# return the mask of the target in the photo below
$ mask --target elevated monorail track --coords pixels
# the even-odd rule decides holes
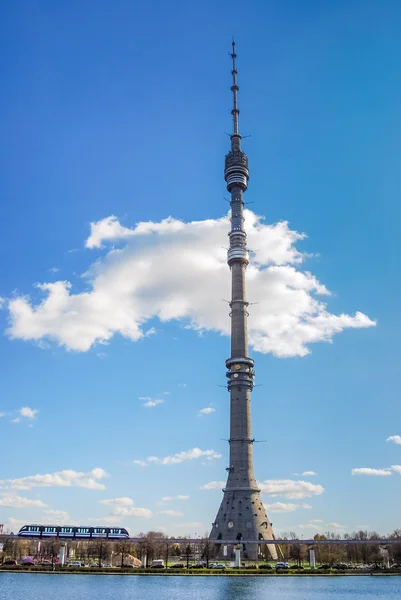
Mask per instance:
[[[372,540],[348,539],[317,539],[293,539],[257,540],[244,539],[238,540],[217,540],[209,541],[208,539],[196,538],[152,538],[151,540],[141,537],[134,537],[124,538],[120,540],[97,537],[89,538],[47,536],[39,537],[36,535],[29,536],[29,535],[20,536],[16,535],[0,535],[0,541],[11,540],[31,539],[40,541],[56,539],[66,542],[77,541],[85,541],[90,542],[102,540],[120,543],[145,544],[150,541],[153,544],[193,544],[206,543],[224,545],[246,544],[269,545],[293,545],[300,544],[308,546],[331,545],[378,545],[383,546],[391,544],[401,544],[401,539],[376,539]]]

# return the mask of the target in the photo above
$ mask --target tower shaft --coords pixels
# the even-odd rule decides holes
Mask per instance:
[[[228,387],[230,395],[230,457],[227,481],[222,502],[211,531],[210,538],[238,541],[242,539],[253,540],[274,539],[272,527],[260,498],[260,493],[255,480],[253,465],[253,445],[251,415],[251,394],[254,384],[254,361],[248,355],[247,309],[248,305],[246,297],[246,269],[249,262],[244,221],[244,207],[243,194],[247,189],[249,175],[247,155],[241,150],[241,136],[239,132],[238,90],[235,45],[233,41],[232,48],[232,78],[233,108],[231,112],[233,117],[233,131],[230,137],[231,143],[230,152],[226,155],[224,175],[228,190],[231,195],[231,229],[228,234],[230,241],[227,257],[227,261],[231,271],[232,284],[230,308],[231,324],[231,357],[226,360]],[[258,544],[252,544],[243,550],[253,560],[258,557]],[[272,558],[277,559],[275,546],[269,547]],[[229,555],[233,548],[228,548]]]

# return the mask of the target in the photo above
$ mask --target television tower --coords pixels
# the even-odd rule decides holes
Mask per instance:
[[[239,130],[238,90],[235,45],[233,40],[232,45],[232,78],[233,108],[231,112],[233,119],[233,131],[231,135],[231,149],[225,158],[224,176],[228,191],[231,195],[231,229],[228,234],[230,241],[227,258],[232,278],[232,292],[230,305],[231,327],[231,357],[226,360],[228,388],[230,395],[230,456],[227,481],[222,502],[211,530],[210,539],[232,540],[234,545],[242,539],[247,540],[275,539],[272,527],[260,497],[260,492],[255,479],[253,465],[253,444],[251,420],[251,393],[254,386],[254,361],[248,356],[247,311],[245,276],[247,266],[249,262],[243,213],[244,207],[243,194],[247,189],[249,175],[247,155],[241,150],[241,137]],[[257,544],[250,544],[243,548],[244,555],[254,561],[258,556],[259,548]],[[272,558],[277,560],[277,551],[275,545],[268,545]],[[228,548],[228,557],[232,554],[232,547]]]

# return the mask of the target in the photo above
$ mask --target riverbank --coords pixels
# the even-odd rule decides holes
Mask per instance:
[[[350,570],[346,571],[324,570],[316,570],[292,571],[252,569],[237,569],[229,568],[224,570],[210,569],[170,570],[144,569],[132,569],[126,570],[117,568],[109,569],[92,569],[83,568],[79,569],[63,568],[55,568],[57,569],[38,567],[23,567],[9,568],[0,568],[0,573],[20,573],[60,575],[110,575],[166,577],[176,576],[183,577],[199,576],[204,577],[225,577],[229,576],[234,577],[244,576],[261,577],[278,577],[282,578],[293,577],[366,577],[377,576],[375,577],[401,576],[401,570],[395,571],[388,570],[384,571],[372,571]]]

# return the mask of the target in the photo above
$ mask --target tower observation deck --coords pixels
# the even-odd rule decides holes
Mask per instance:
[[[234,545],[243,540],[274,540],[273,530],[260,497],[260,492],[255,479],[253,465],[253,443],[251,417],[251,393],[254,386],[254,361],[248,356],[247,307],[245,274],[249,261],[244,223],[244,207],[243,194],[247,189],[249,177],[248,158],[241,148],[241,136],[239,132],[238,90],[235,45],[233,40],[232,47],[232,80],[233,108],[231,112],[233,119],[233,131],[230,137],[231,148],[225,159],[224,177],[231,197],[231,229],[228,234],[230,242],[226,260],[231,270],[232,286],[230,307],[231,325],[231,357],[226,360],[228,387],[230,395],[230,454],[227,483],[223,491],[224,495],[210,534],[210,540],[232,540]],[[243,548],[243,555],[253,561],[258,557],[258,546],[253,544]],[[268,544],[271,558],[277,559],[277,551],[274,545]],[[229,558],[234,548],[228,547]]]

